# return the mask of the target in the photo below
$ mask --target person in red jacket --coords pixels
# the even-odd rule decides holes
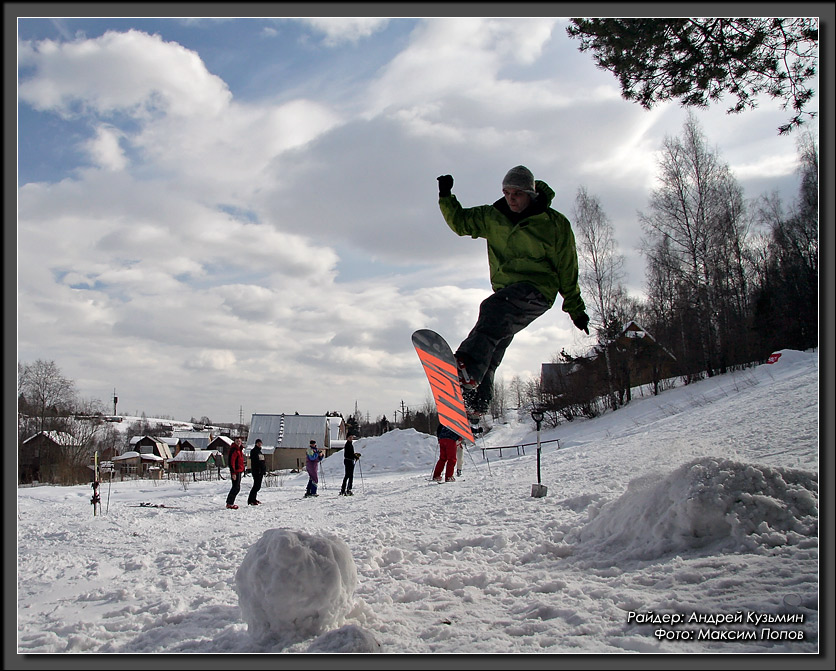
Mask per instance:
[[[230,448],[229,455],[229,463],[230,475],[232,483],[226,502],[226,508],[231,509],[238,509],[235,500],[240,490],[242,476],[245,469],[245,461],[242,440],[239,436],[234,442]]]

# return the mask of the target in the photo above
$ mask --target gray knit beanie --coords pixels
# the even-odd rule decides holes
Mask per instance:
[[[525,192],[533,198],[537,196],[533,173],[525,166],[519,165],[509,170],[503,179],[502,186],[503,189],[510,188],[517,189]]]

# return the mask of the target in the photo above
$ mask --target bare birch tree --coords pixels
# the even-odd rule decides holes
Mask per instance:
[[[70,379],[65,377],[55,362],[38,359],[34,363],[19,365],[19,390],[31,414],[35,416],[37,425],[37,431],[50,430],[50,418],[54,419],[69,410],[75,402],[76,391],[74,382]]]
[[[609,343],[617,334],[623,325],[617,318],[616,304],[624,292],[621,282],[623,278],[623,256],[618,253],[612,225],[605,213],[597,197],[590,195],[584,187],[579,187],[576,197],[573,214],[573,219],[578,247],[580,268],[579,277],[583,295],[589,298],[590,321],[604,350],[606,361],[608,390],[612,409],[616,409],[618,405],[613,385],[613,373],[610,358]]]
[[[723,365],[729,344],[717,339],[729,335],[727,294],[732,283],[732,293],[741,302],[746,288],[737,286],[743,277],[739,267],[729,268],[729,264],[742,263],[745,231],[742,192],[731,172],[715,150],[710,149],[694,115],[689,112],[681,137],[666,138],[660,158],[660,185],[651,195],[649,212],[638,215],[648,237],[646,244],[651,260],[655,258],[666,265],[663,272],[672,275],[676,286],[678,309],[686,312],[678,317],[689,322],[688,331],[695,333],[696,357],[700,369],[712,376],[716,367]],[[683,339],[686,356],[690,355],[688,339]],[[737,313],[740,320],[744,313]]]

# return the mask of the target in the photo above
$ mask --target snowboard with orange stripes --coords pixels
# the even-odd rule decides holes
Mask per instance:
[[[469,442],[475,443],[468,418],[459,381],[457,364],[450,346],[437,332],[423,328],[413,333],[412,341],[425,372],[432,391],[439,417],[439,422],[450,429]]]

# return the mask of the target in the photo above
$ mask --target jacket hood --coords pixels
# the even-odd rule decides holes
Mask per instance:
[[[546,208],[550,207],[555,195],[555,191],[545,182],[540,180],[536,180],[535,185],[538,196],[537,200],[543,202]]]
[[[538,214],[545,211],[550,207],[555,195],[554,190],[545,182],[541,180],[535,180],[535,185],[537,193],[537,197],[525,211],[519,214],[511,212],[504,197],[499,199],[492,205],[512,221]]]

